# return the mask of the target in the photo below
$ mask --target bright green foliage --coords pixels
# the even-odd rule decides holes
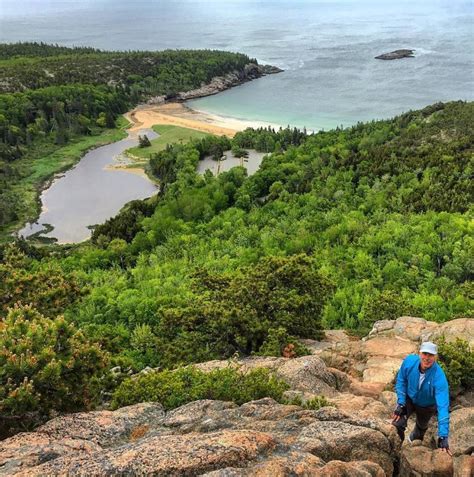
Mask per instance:
[[[132,201],[126,204],[120,213],[94,228],[91,239],[93,243],[103,248],[107,245],[114,239],[121,239],[130,242],[140,230],[140,223],[144,217],[150,216],[154,212],[155,202],[152,198],[144,201],[136,200]]]
[[[110,269],[102,273],[103,261],[93,272],[93,292],[70,314],[84,323],[122,323],[132,331],[138,323],[147,323],[160,341],[157,353],[159,366],[230,356],[236,351],[243,354],[260,351],[271,329],[284,328],[289,335],[299,337],[312,329],[305,322],[296,332],[289,322],[307,313],[293,304],[293,311],[277,313],[272,306],[263,307],[261,303],[276,300],[277,308],[285,310],[294,296],[267,289],[269,271],[252,279],[250,271],[265,257],[290,257],[300,254],[314,257],[319,275],[330,277],[335,292],[326,299],[320,314],[324,327],[349,329],[364,335],[376,320],[410,314],[439,322],[462,316],[472,316],[472,272],[474,268],[473,213],[465,210],[471,185],[463,172],[449,177],[463,190],[464,206],[427,200],[415,203],[410,196],[416,188],[423,196],[434,183],[423,179],[423,172],[430,163],[449,174],[455,162],[459,171],[470,171],[470,142],[465,138],[472,138],[472,103],[449,103],[395,118],[309,136],[297,147],[281,142],[280,151],[265,158],[259,171],[248,178],[241,167],[215,177],[195,174],[199,157],[213,141],[170,146],[153,163],[164,187],[163,193],[147,214],[116,218],[127,234],[122,235],[121,227],[111,227],[106,233],[105,244],[118,237],[130,243],[115,256],[105,249],[109,267],[115,265],[128,270],[112,278]],[[208,271],[209,277],[228,285],[217,289],[190,278],[195,269]],[[77,264],[92,261],[99,251],[84,247],[75,259]],[[412,122],[421,125],[415,143],[407,129]],[[438,153],[449,149],[456,160],[446,162]],[[379,156],[380,163],[370,162],[368,148]],[[246,132],[254,139],[270,132]],[[397,168],[397,154],[403,154],[403,163]],[[394,144],[403,145],[403,151],[394,150]],[[386,148],[391,157],[382,155]],[[391,173],[385,169],[390,162]]]
[[[132,148],[127,150],[127,152],[134,157],[149,159],[151,154],[155,154],[166,149],[168,145],[179,144],[185,144],[192,140],[198,140],[208,136],[208,134],[200,131],[171,125],[153,125],[153,130],[159,134],[159,137],[150,141],[150,146],[144,150],[137,147]]]
[[[168,366],[178,362],[187,363],[222,357],[230,357],[236,352],[246,355],[270,348],[275,338],[275,329],[283,328],[289,335],[316,339],[322,337],[321,314],[324,305],[332,290],[331,284],[319,274],[312,259],[303,255],[288,257],[265,257],[253,266],[244,268],[234,276],[212,274],[203,269],[196,273],[194,285],[195,293],[184,306],[163,308],[157,330],[160,342],[161,365]]]
[[[205,399],[232,401],[240,405],[250,401],[270,397],[281,402],[283,393],[289,386],[283,381],[275,377],[268,369],[260,368],[243,373],[238,369],[231,367],[215,370],[207,373],[191,367],[171,371],[151,372],[126,380],[118,387],[113,396],[112,407],[116,408],[137,403],[154,401],[161,403],[166,410],[172,409],[196,400]]]
[[[70,48],[34,43],[22,43],[10,45],[0,45],[0,231],[27,215],[22,210],[24,199],[18,196],[17,185],[26,181],[37,170],[32,163],[36,159],[44,160],[66,144],[78,141],[85,136],[98,135],[107,128],[115,128],[118,116],[137,103],[152,96],[162,95],[172,99],[179,91],[187,91],[210,81],[213,77],[237,70],[243,70],[244,66],[253,61],[244,55],[221,51],[199,50],[191,51],[181,50],[157,52],[105,52],[89,48]],[[61,169],[63,161],[58,162],[56,169],[52,168],[47,177],[36,178],[34,186],[38,187],[55,172]]]
[[[301,131],[295,128],[291,129],[288,127],[284,129],[280,128],[277,132],[272,127],[255,129],[249,128],[236,134],[232,142],[233,148],[237,151],[248,148],[255,149],[261,152],[279,152],[283,149],[287,149],[291,146],[297,146],[302,144],[306,140],[307,135],[305,130]]]
[[[438,349],[439,361],[446,374],[451,390],[455,394],[460,388],[465,390],[472,389],[474,385],[474,353],[466,340],[459,338],[452,342],[447,342],[443,337],[438,343]]]
[[[404,302],[404,298],[397,292],[390,290],[385,290],[381,292],[375,291],[369,295],[362,307],[361,311],[359,315],[360,319],[360,328],[357,330],[361,336],[365,336],[369,332],[376,321],[383,320],[394,320],[401,316],[413,314],[413,310],[409,309],[412,308]]]
[[[89,341],[74,325],[69,323],[62,317],[51,319],[45,317],[30,306],[16,306],[10,310],[6,318],[0,322],[0,416],[15,416],[19,419],[23,419],[23,424],[32,423],[47,417],[51,411],[73,411],[90,408],[95,403],[96,395],[95,377],[107,366],[108,356],[94,343]]]
[[[198,150],[199,154],[199,158],[202,159],[208,155],[212,156],[213,159],[218,160],[223,156],[224,151],[231,149],[232,145],[231,141],[225,136],[219,136],[207,135],[200,140],[195,142],[194,147]]]
[[[0,318],[6,315],[8,307],[12,307],[16,303],[30,304],[40,312],[50,316],[61,313],[67,305],[71,304],[85,293],[79,284],[77,278],[71,274],[66,274],[58,267],[48,263],[43,267],[28,257],[14,245],[6,245],[3,254],[3,258],[0,262]]]
[[[244,149],[237,145],[234,145],[232,148],[232,154],[235,156],[233,157],[242,158],[248,157],[248,151],[245,149]]]

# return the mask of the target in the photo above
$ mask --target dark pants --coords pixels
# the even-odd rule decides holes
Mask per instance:
[[[406,407],[406,415],[401,416],[399,420],[393,423],[397,430],[399,436],[402,441],[404,440],[405,432],[407,425],[408,419],[414,412],[416,417],[416,422],[413,439],[423,440],[425,434],[431,417],[436,414],[437,410],[436,406],[422,407],[414,404],[411,399],[407,396]]]

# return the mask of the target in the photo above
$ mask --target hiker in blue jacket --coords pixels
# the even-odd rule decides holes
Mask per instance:
[[[421,344],[419,355],[410,355],[405,358],[398,373],[396,382],[397,406],[392,416],[394,425],[402,441],[404,440],[405,432],[409,416],[415,412],[416,418],[416,424],[408,439],[410,443],[415,440],[423,440],[429,421],[433,415],[437,413],[438,419],[438,448],[451,455],[448,442],[449,428],[449,392],[448,383],[444,371],[436,362],[437,358],[437,346],[429,341]]]

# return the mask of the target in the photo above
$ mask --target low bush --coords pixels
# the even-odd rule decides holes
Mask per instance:
[[[312,398],[305,401],[298,395],[289,398],[284,400],[284,404],[292,405],[296,405],[309,410],[318,410],[323,407],[333,406],[334,405],[323,396],[316,396]]]
[[[261,368],[244,373],[238,369],[229,367],[206,373],[191,366],[173,371],[167,370],[156,372],[152,372],[128,379],[119,386],[113,395],[112,408],[116,409],[120,407],[142,402],[160,402],[167,411],[196,400],[205,399],[231,401],[240,405],[246,402],[266,397],[270,397],[281,402],[283,394],[289,387],[284,381],[275,377],[269,370]]]
[[[0,321],[0,418],[2,431],[8,432],[8,427],[14,427],[18,424],[23,428],[28,428],[50,417],[52,413],[74,411],[91,408],[98,397],[98,376],[107,366],[108,356],[97,344],[86,339],[84,335],[62,317],[51,319],[45,317],[30,306],[15,306],[8,314],[5,320]]]
[[[438,341],[438,348],[439,362],[446,374],[450,387],[451,392],[455,394],[459,389],[471,389],[474,385],[474,353],[466,340],[458,338],[453,342],[448,343],[444,337]]]

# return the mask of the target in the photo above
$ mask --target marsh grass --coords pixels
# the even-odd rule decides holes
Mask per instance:
[[[149,159],[151,154],[160,152],[165,149],[168,144],[181,143],[186,143],[194,139],[201,139],[209,135],[200,131],[171,125],[154,125],[152,129],[159,134],[158,138],[151,140],[151,146],[142,148],[138,147],[131,148],[126,151],[127,155],[135,159]]]
[[[88,150],[126,138],[126,129],[129,125],[128,121],[120,116],[117,120],[117,128],[103,130],[97,135],[73,137],[67,145],[59,146],[46,142],[40,143],[27,155],[23,158],[17,170],[19,178],[16,184],[12,185],[12,189],[19,200],[18,219],[0,231],[0,243],[10,240],[11,234],[18,230],[26,223],[36,219],[40,212],[41,204],[39,199],[42,191],[48,187],[54,176],[69,169],[77,163]]]

